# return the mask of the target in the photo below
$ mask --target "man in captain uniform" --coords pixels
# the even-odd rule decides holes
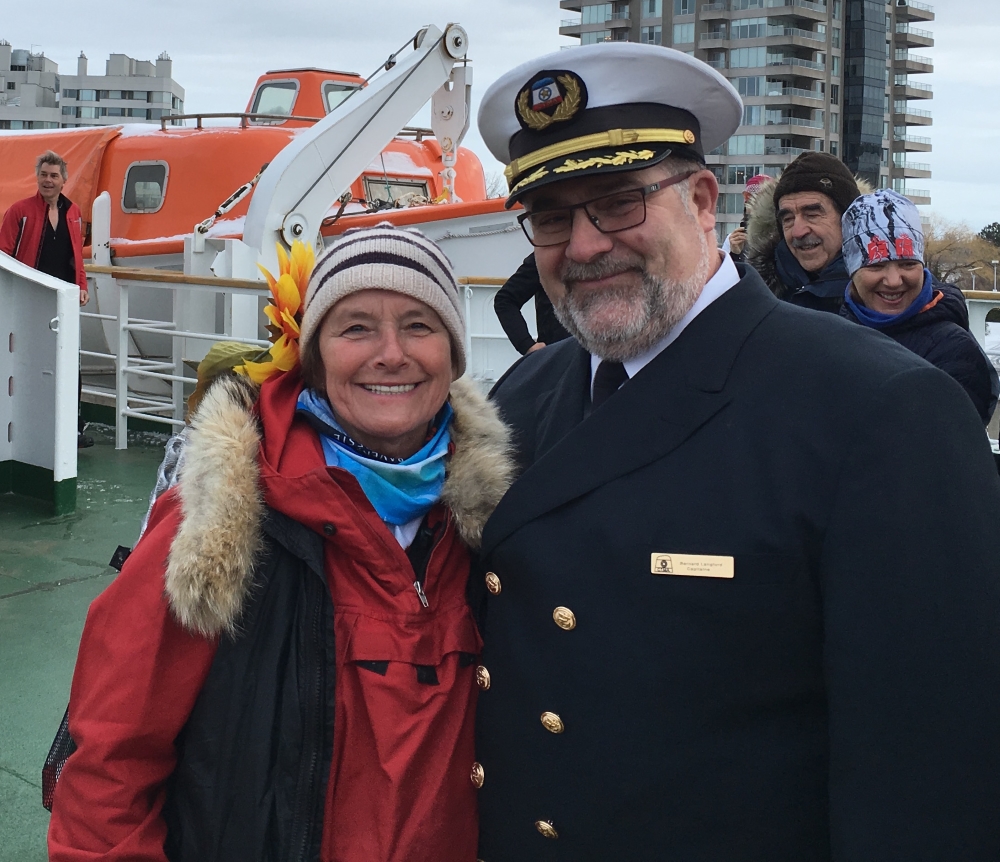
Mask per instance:
[[[717,184],[702,155],[724,143],[740,124],[741,102],[728,81],[702,62],[671,49],[626,43],[572,48],[523,65],[495,82],[483,99],[479,120],[485,142],[507,168],[512,203],[520,201],[543,286],[574,338],[527,356],[496,386],[494,396],[514,432],[522,473],[486,526],[477,584],[486,607],[477,753],[483,769],[480,857],[487,862],[662,860],[682,862],[865,862],[1000,859],[1000,580],[995,537],[1000,526],[1000,484],[976,413],[955,381],[886,339],[838,319],[778,302],[753,270],[720,254],[713,239]],[[537,83],[547,78],[559,91],[540,102]]]

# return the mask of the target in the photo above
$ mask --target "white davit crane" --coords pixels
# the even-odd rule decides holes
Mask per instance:
[[[299,133],[269,164],[256,186],[245,221],[243,242],[265,267],[277,272],[275,243],[281,241],[288,247],[295,240],[317,244],[321,223],[331,207],[428,100],[432,97],[432,127],[442,147],[443,179],[453,197],[454,157],[470,121],[471,68],[454,64],[465,59],[469,36],[459,24],[449,24],[443,32],[431,25],[416,33],[413,52],[368,86],[354,94],[314,126]]]

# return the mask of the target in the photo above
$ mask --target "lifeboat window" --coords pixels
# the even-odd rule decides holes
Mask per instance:
[[[352,93],[360,88],[360,86],[330,81],[326,81],[323,86],[323,95],[327,113],[331,112],[336,108]]]
[[[267,114],[285,116],[291,116],[298,89],[298,82],[293,80],[285,81],[268,81],[260,86],[255,96],[250,113],[259,114]],[[280,122],[273,120],[255,120],[254,122],[265,124]]]
[[[404,205],[416,197],[429,198],[428,182],[410,179],[364,177],[366,197],[370,203],[403,203]]]
[[[168,165],[164,162],[158,161],[134,162],[127,170],[121,203],[123,211],[137,213],[153,213],[159,210],[163,204],[168,175]]]

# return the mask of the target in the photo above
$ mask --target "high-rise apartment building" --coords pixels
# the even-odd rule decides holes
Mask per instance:
[[[727,77],[741,94],[745,105],[742,125],[726,144],[706,156],[720,183],[717,231],[721,239],[742,220],[742,193],[745,180],[757,173],[776,175],[797,155],[808,150],[825,151],[841,158],[852,170],[875,187],[893,187],[920,205],[930,204],[930,193],[910,184],[932,175],[928,164],[910,160],[912,155],[931,151],[930,138],[910,133],[911,128],[931,125],[931,111],[916,107],[932,97],[931,85],[920,83],[918,77],[933,71],[932,60],[910,50],[933,47],[933,34],[918,26],[934,19],[933,7],[915,0],[624,0],[596,3],[584,0],[560,0],[563,9],[580,13],[580,19],[563,20],[559,33],[580,38],[582,44],[617,40],[669,45],[708,63]]]
[[[159,123],[162,117],[183,113],[184,90],[172,77],[172,62],[165,52],[154,62],[136,60],[123,54],[110,54],[104,75],[89,75],[87,58],[81,51],[75,75],[60,74],[57,64],[42,53],[36,54],[24,49],[13,49],[9,42],[0,39],[0,129],[45,129],[143,122]]]

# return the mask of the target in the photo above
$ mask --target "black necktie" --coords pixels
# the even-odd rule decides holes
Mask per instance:
[[[620,386],[628,380],[628,375],[622,363],[604,360],[600,363],[595,374],[593,386],[592,407],[596,409],[620,388]]]

